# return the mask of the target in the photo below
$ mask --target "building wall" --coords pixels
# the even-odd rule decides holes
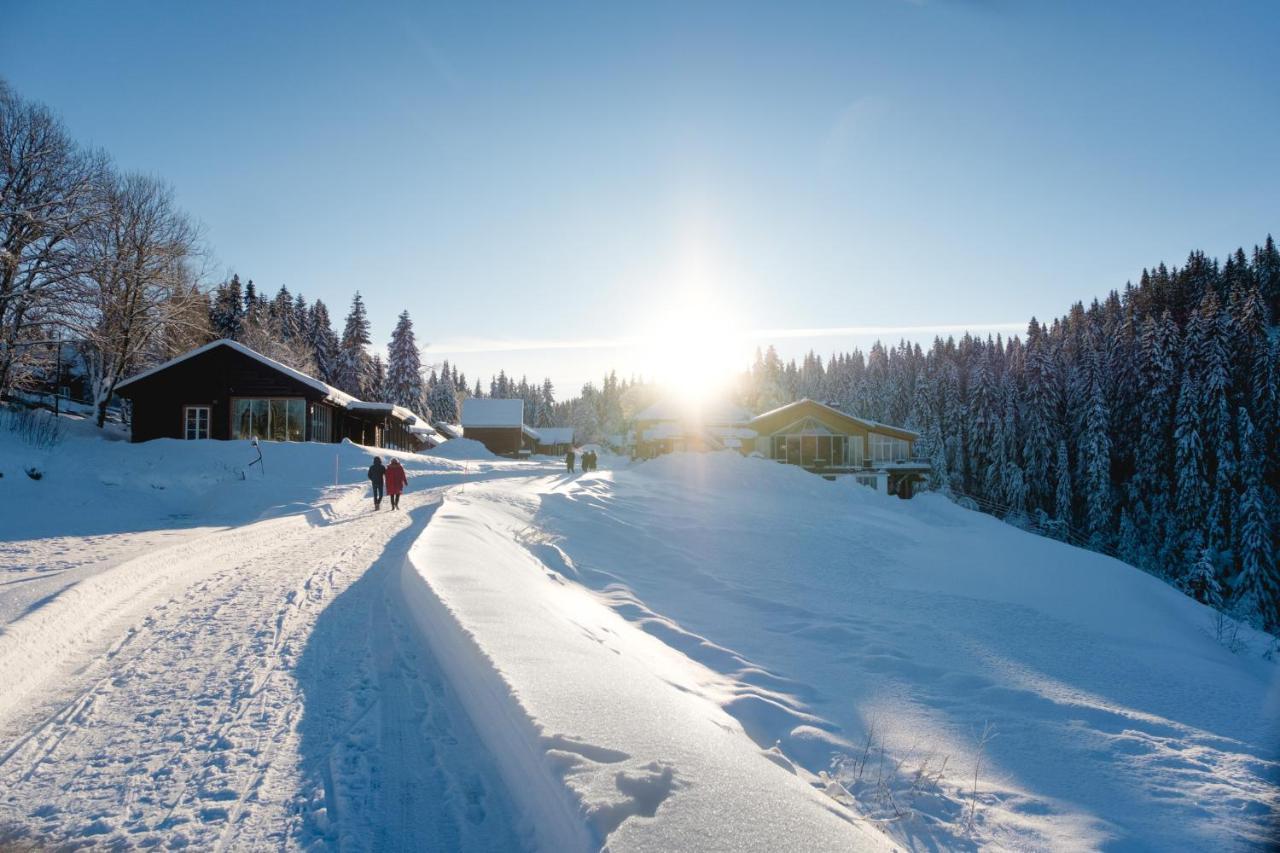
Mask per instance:
[[[281,374],[230,348],[219,347],[146,378],[127,388],[124,395],[132,402],[132,440],[136,442],[160,438],[184,438],[183,407],[187,405],[206,405],[210,407],[210,438],[228,440],[231,433],[231,397],[300,397],[318,403],[319,394],[315,389]]]
[[[506,456],[517,456],[523,445],[523,430],[518,427],[465,427],[465,437],[480,442],[493,453]]]

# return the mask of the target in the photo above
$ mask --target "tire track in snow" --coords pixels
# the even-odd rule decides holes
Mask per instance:
[[[406,494],[402,512],[371,514],[359,499],[340,502],[338,519],[317,527],[300,515],[217,532],[130,560],[118,569],[130,595],[105,594],[100,603],[84,597],[39,611],[41,633],[67,628],[74,636],[26,687],[32,703],[0,722],[0,740],[14,744],[0,758],[0,843],[17,840],[110,846],[191,845],[206,849],[243,849],[303,845],[373,847],[372,841],[469,849],[522,846],[510,826],[508,802],[465,732],[466,721],[455,716],[429,655],[409,632],[392,583],[409,545],[439,493]],[[307,657],[323,657],[323,678],[342,688],[330,710],[308,687]],[[318,761],[324,781],[319,801],[331,805],[319,819],[307,806],[308,785]],[[365,778],[343,766],[355,737],[371,773]],[[319,740],[307,721],[327,713],[327,741]],[[339,622],[343,630],[317,635],[317,626]],[[80,621],[87,611],[99,622],[88,631]],[[349,707],[349,697],[364,695],[367,707]]]

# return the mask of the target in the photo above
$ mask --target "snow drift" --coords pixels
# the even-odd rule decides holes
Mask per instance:
[[[1275,665],[1261,657],[1267,638],[1245,630],[1248,647],[1234,653],[1215,639],[1214,612],[1119,561],[1026,533],[930,494],[906,503],[844,481],[828,482],[796,468],[730,454],[668,456],[617,472],[472,488],[447,504],[415,550],[418,574],[471,637],[554,759],[556,737],[665,769],[691,785],[673,788],[653,818],[626,820],[607,839],[610,846],[698,837],[698,817],[722,831],[721,813],[695,795],[715,776],[722,804],[748,795],[743,776],[720,770],[698,749],[682,750],[680,732],[692,731],[721,758],[746,761],[743,745],[793,783],[877,824],[899,844],[949,847],[989,844],[1026,849],[1121,846],[1247,848],[1267,842],[1280,806],[1276,728],[1280,688]],[[579,755],[560,776],[589,817],[596,803],[612,803],[607,761]],[[735,734],[718,741],[686,719],[690,715]],[[767,848],[757,837],[740,839],[746,847]],[[619,619],[601,617],[596,605],[606,605]],[[755,828],[750,809],[734,817]]]

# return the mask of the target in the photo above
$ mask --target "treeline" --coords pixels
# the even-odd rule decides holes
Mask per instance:
[[[201,257],[198,228],[176,204],[170,186],[150,175],[119,172],[105,153],[79,147],[45,106],[24,100],[0,79],[0,397],[35,382],[64,340],[75,342],[101,423],[116,384],[138,364],[167,357],[202,341],[206,332],[206,299],[198,285]]]
[[[531,385],[526,376],[514,381],[502,370],[484,386],[478,377],[472,386],[464,373],[446,359],[438,366],[423,366],[412,321],[407,310],[400,313],[387,348],[386,361],[377,352],[371,353],[370,321],[360,292],[355,293],[340,336],[334,331],[327,305],[319,299],[309,303],[302,294],[293,295],[284,285],[271,298],[259,293],[252,279],[242,284],[238,274],[215,287],[208,297],[209,337],[232,339],[290,367],[316,377],[361,400],[399,404],[433,420],[459,423],[462,401],[469,397],[521,398],[525,403],[525,422],[535,426],[566,425],[573,412],[573,404],[556,402],[554,385],[549,378]]]
[[[824,361],[812,353],[800,363],[782,364],[772,349],[759,355],[741,390],[743,402],[758,411],[803,396],[832,402],[851,413],[916,429],[923,435],[917,450],[932,461],[934,487],[976,500],[983,508],[1112,554],[1176,584],[1201,601],[1236,612],[1274,631],[1280,628],[1280,503],[1280,334],[1275,323],[1280,306],[1280,254],[1270,236],[1249,255],[1239,249],[1223,263],[1195,251],[1182,268],[1157,267],[1099,303],[1077,305],[1047,325],[1032,318],[1025,337],[936,339],[928,350],[906,343],[838,354]]]

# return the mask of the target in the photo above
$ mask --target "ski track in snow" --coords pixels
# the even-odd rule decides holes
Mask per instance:
[[[220,849],[338,846],[348,849],[518,849],[527,845],[510,820],[513,810],[422,642],[411,636],[396,586],[405,553],[440,501],[439,491],[406,494],[400,512],[373,513],[354,489],[326,514],[312,512],[214,532],[186,531],[175,545],[144,551],[157,539],[135,534],[116,544],[121,554],[142,553],[86,580],[90,595],[56,590],[0,634],[0,671],[27,669],[21,687],[0,704],[0,782],[0,843]],[[23,560],[67,545],[66,543],[6,543],[5,555]],[[63,639],[37,662],[30,646],[53,633]],[[114,556],[100,551],[91,566]]]

